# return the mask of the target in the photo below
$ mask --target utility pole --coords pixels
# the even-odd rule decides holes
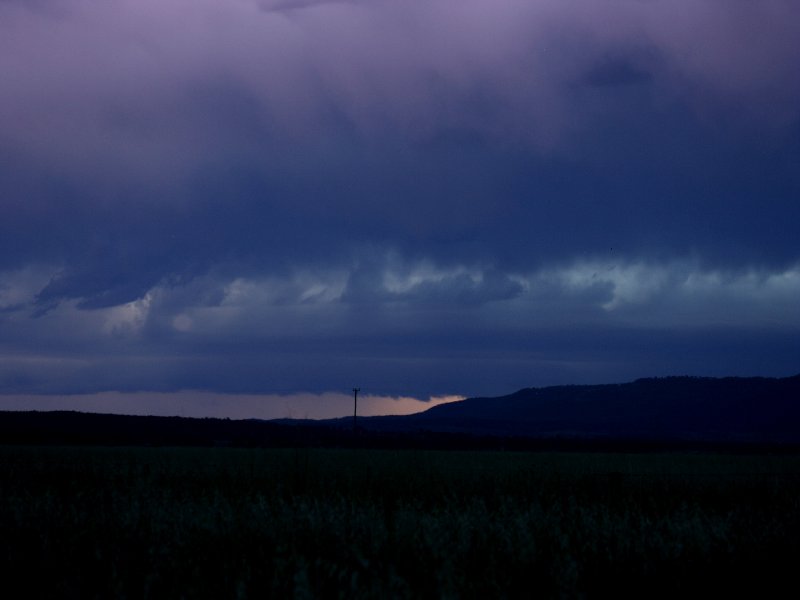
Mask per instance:
[[[353,428],[353,434],[355,438],[357,430],[356,428],[357,408],[357,398],[360,388],[355,388],[354,386],[353,390],[354,394],[354,405]]]

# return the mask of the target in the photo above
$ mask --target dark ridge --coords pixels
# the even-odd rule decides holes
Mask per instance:
[[[357,436],[352,433],[352,417],[321,421],[285,420],[274,421],[115,415],[71,412],[0,412],[0,444],[207,446],[270,447],[322,446],[392,448],[644,451],[678,449],[749,451],[758,449],[791,450],[800,449],[800,375],[786,378],[734,378],[674,377],[641,379],[625,384],[555,386],[543,388],[527,388],[498,398],[473,398],[438,406],[410,416],[359,417]]]
[[[800,443],[800,375],[785,378],[739,377],[720,378],[686,377],[646,378],[623,384],[557,386],[542,388],[526,388],[509,395],[495,398],[474,398],[436,406],[424,412],[403,417],[376,417],[361,419],[362,427],[375,431],[423,431],[456,432],[505,437],[569,438],[576,439],[621,439],[750,443]]]
[[[328,430],[303,427],[298,428],[257,420],[233,420],[225,419],[143,416],[85,413],[69,411],[40,412],[36,411],[0,412],[0,443],[9,444],[70,445],[74,444],[97,445],[208,446],[289,446],[301,443],[326,445]],[[329,432],[334,436],[341,435],[336,432]]]

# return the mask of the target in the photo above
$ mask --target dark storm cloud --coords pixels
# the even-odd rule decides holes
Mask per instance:
[[[0,274],[0,351],[4,357],[2,387],[16,392],[204,389],[241,392],[349,389],[356,374],[368,372],[387,393],[459,393],[537,383],[658,374],[661,363],[689,372],[685,349],[696,335],[718,341],[717,369],[758,370],[724,352],[732,336],[755,343],[759,331],[778,375],[799,356],[785,338],[800,328],[797,308],[800,204],[800,7],[793,1],[620,2],[496,0],[340,1],[251,0],[84,1],[0,2]],[[637,345],[670,328],[681,342],[663,342],[647,356]]]
[[[584,76],[584,80],[588,85],[597,87],[642,84],[649,83],[652,79],[652,75],[646,70],[636,65],[626,58],[610,58],[601,61],[589,69]]]

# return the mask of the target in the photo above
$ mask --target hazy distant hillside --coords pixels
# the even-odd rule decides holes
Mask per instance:
[[[323,421],[276,421],[205,419],[88,414],[73,412],[0,412],[0,444],[83,444],[140,445],[324,446],[421,447],[437,448],[500,447],[540,448],[568,446],[585,448],[635,448],[659,445],[706,448],[727,445],[800,444],[800,375],[784,379],[675,377],[642,379],[627,384],[568,386],[524,389],[510,395],[493,398],[474,398],[435,407],[412,416],[358,417],[358,436],[353,436],[352,417]]]
[[[405,417],[380,417],[363,420],[366,428],[377,430],[419,430],[465,432],[494,435],[533,435],[538,436],[682,439],[791,442],[800,441],[800,375],[781,379],[759,378],[721,378],[675,377],[642,379],[626,384],[568,386],[523,389],[511,395],[493,398],[473,398],[434,407],[422,413]]]

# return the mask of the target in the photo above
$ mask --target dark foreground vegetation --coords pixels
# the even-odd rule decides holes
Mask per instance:
[[[444,431],[424,428],[401,430],[373,427],[374,421],[360,418],[357,435],[352,430],[352,419],[325,421],[273,421],[100,414],[65,411],[42,412],[30,411],[0,411],[0,444],[47,446],[161,446],[264,448],[336,448],[434,450],[504,450],[527,451],[616,452],[628,453],[693,451],[760,454],[769,453],[800,454],[800,442],[780,439],[728,439],[637,436],[619,437],[571,433],[555,435],[518,435],[494,434],[477,431]]]
[[[341,449],[165,448],[0,446],[0,559],[4,588],[22,590],[19,597],[88,598],[282,598],[345,597],[416,598],[587,597],[776,596],[779,589],[794,589],[800,545],[800,457],[789,455],[552,453]]]

